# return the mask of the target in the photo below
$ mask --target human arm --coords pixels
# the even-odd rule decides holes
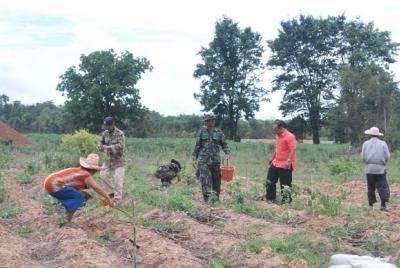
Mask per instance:
[[[105,191],[93,178],[94,177],[90,177],[85,180],[86,185],[91,188],[104,198],[110,205],[110,206],[114,207],[114,203],[113,201],[108,195]]]
[[[287,145],[290,151],[289,152],[288,158],[285,164],[284,168],[286,169],[290,169],[292,165],[292,160],[295,154],[295,153],[297,146],[297,141],[294,135],[292,135],[288,137],[287,141]]]
[[[291,149],[287,160],[285,164],[285,169],[290,169],[292,162],[293,155],[295,154],[296,148],[292,149]]]
[[[123,152],[125,145],[125,137],[122,131],[120,131],[117,135],[113,144],[109,145],[107,145],[103,146],[105,150],[106,150],[113,153],[114,154],[119,152]]]
[[[184,179],[181,173],[179,172],[176,173],[178,182],[180,182]]]
[[[390,158],[390,153],[387,145],[385,141],[384,144],[384,151],[385,159],[385,163],[387,163]]]
[[[198,134],[197,134],[195,146],[194,150],[192,154],[192,164],[195,169],[197,168],[198,162],[197,160],[198,158],[201,147],[201,132],[200,130]]]
[[[104,151],[105,147],[104,149],[105,143],[105,132],[103,132],[101,139],[98,145],[98,150],[100,151]]]
[[[225,159],[228,160],[229,160],[231,156],[230,155],[230,149],[227,143],[225,136],[222,132],[221,130],[220,145],[225,154]]]

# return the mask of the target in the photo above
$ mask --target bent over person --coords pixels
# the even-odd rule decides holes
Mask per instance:
[[[221,147],[225,154],[226,159],[230,159],[230,150],[228,146],[223,132],[215,127],[215,117],[212,115],[206,115],[204,121],[205,121],[205,125],[199,132],[197,136],[196,143],[192,156],[193,160],[193,167],[199,170],[199,177],[202,187],[202,192],[204,200],[207,204],[209,200],[211,193],[214,192],[218,201],[221,189],[220,155],[220,151],[219,147]]]
[[[162,185],[163,186],[167,187],[171,185],[172,179],[176,178],[177,176],[178,182],[181,182],[183,177],[182,176],[180,172],[182,168],[180,163],[177,160],[173,159],[169,163],[161,165],[157,168],[154,174],[155,177],[161,179]]]
[[[373,127],[365,131],[365,134],[369,135],[371,138],[363,143],[361,155],[362,159],[366,163],[365,170],[367,179],[368,193],[368,198],[369,206],[373,207],[373,203],[377,202],[375,192],[377,188],[381,201],[381,210],[386,211],[386,204],[389,200],[390,192],[386,177],[386,164],[390,157],[390,153],[386,142],[379,139],[382,135],[377,127]]]
[[[76,210],[84,206],[86,202],[92,195],[91,189],[94,189],[100,195],[105,198],[106,204],[114,206],[113,202],[102,187],[94,181],[93,175],[102,168],[98,166],[99,158],[97,154],[90,154],[87,158],[81,157],[80,162],[81,167],[65,169],[51,174],[44,180],[44,186],[46,190],[50,195],[59,200],[66,210],[68,222],[70,223]]]
[[[110,196],[118,200],[122,199],[123,189],[125,171],[124,164],[125,166],[124,156],[125,138],[124,134],[121,130],[116,127],[113,117],[107,117],[104,119],[103,128],[105,130],[102,135],[100,143],[98,147],[99,151],[106,151],[106,156],[100,176],[104,186]]]

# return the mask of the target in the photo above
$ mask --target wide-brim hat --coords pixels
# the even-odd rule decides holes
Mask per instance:
[[[91,153],[93,154],[89,154],[87,158],[83,157],[80,157],[80,165],[85,168],[95,170],[101,170],[101,167],[97,164],[99,164],[99,157],[97,154]]]
[[[371,128],[365,131],[364,133],[368,135],[375,136],[384,136],[384,134],[382,133],[380,133],[379,128],[375,127],[371,127]]]

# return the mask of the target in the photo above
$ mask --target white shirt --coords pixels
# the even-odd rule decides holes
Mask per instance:
[[[361,156],[363,160],[366,164],[365,169],[365,174],[385,174],[386,164],[390,157],[390,153],[386,142],[381,140],[376,137],[372,137],[372,138],[364,142],[362,148]]]

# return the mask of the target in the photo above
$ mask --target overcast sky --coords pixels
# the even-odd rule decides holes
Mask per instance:
[[[361,1],[341,0],[282,0],[278,1],[248,0],[204,0],[200,1],[180,0],[103,1],[25,0],[0,0],[0,94],[6,94],[13,100],[19,100],[26,104],[52,100],[55,104],[62,104],[65,100],[56,89],[60,75],[64,73],[68,67],[79,64],[79,56],[98,50],[107,50],[112,48],[119,53],[126,50],[131,52],[137,57],[147,57],[155,69],[151,73],[146,73],[138,85],[143,104],[147,107],[166,115],[201,113],[201,107],[193,97],[193,93],[199,90],[199,80],[193,79],[193,72],[200,59],[196,54],[202,46],[207,46],[212,39],[216,20],[225,15],[238,22],[240,27],[250,27],[261,34],[265,42],[276,37],[281,21],[296,17],[301,13],[308,15],[323,16],[344,14],[350,19],[359,17],[365,22],[374,21],[379,30],[389,30],[392,34],[392,40],[400,42],[400,0]],[[282,91],[269,95],[271,102],[261,104],[261,109],[255,117],[262,119],[282,117],[278,107],[282,97]],[[270,89],[273,73],[268,70],[263,77],[263,85]],[[400,77],[400,66],[397,62],[392,68],[398,81]],[[266,48],[265,63],[270,52]]]

